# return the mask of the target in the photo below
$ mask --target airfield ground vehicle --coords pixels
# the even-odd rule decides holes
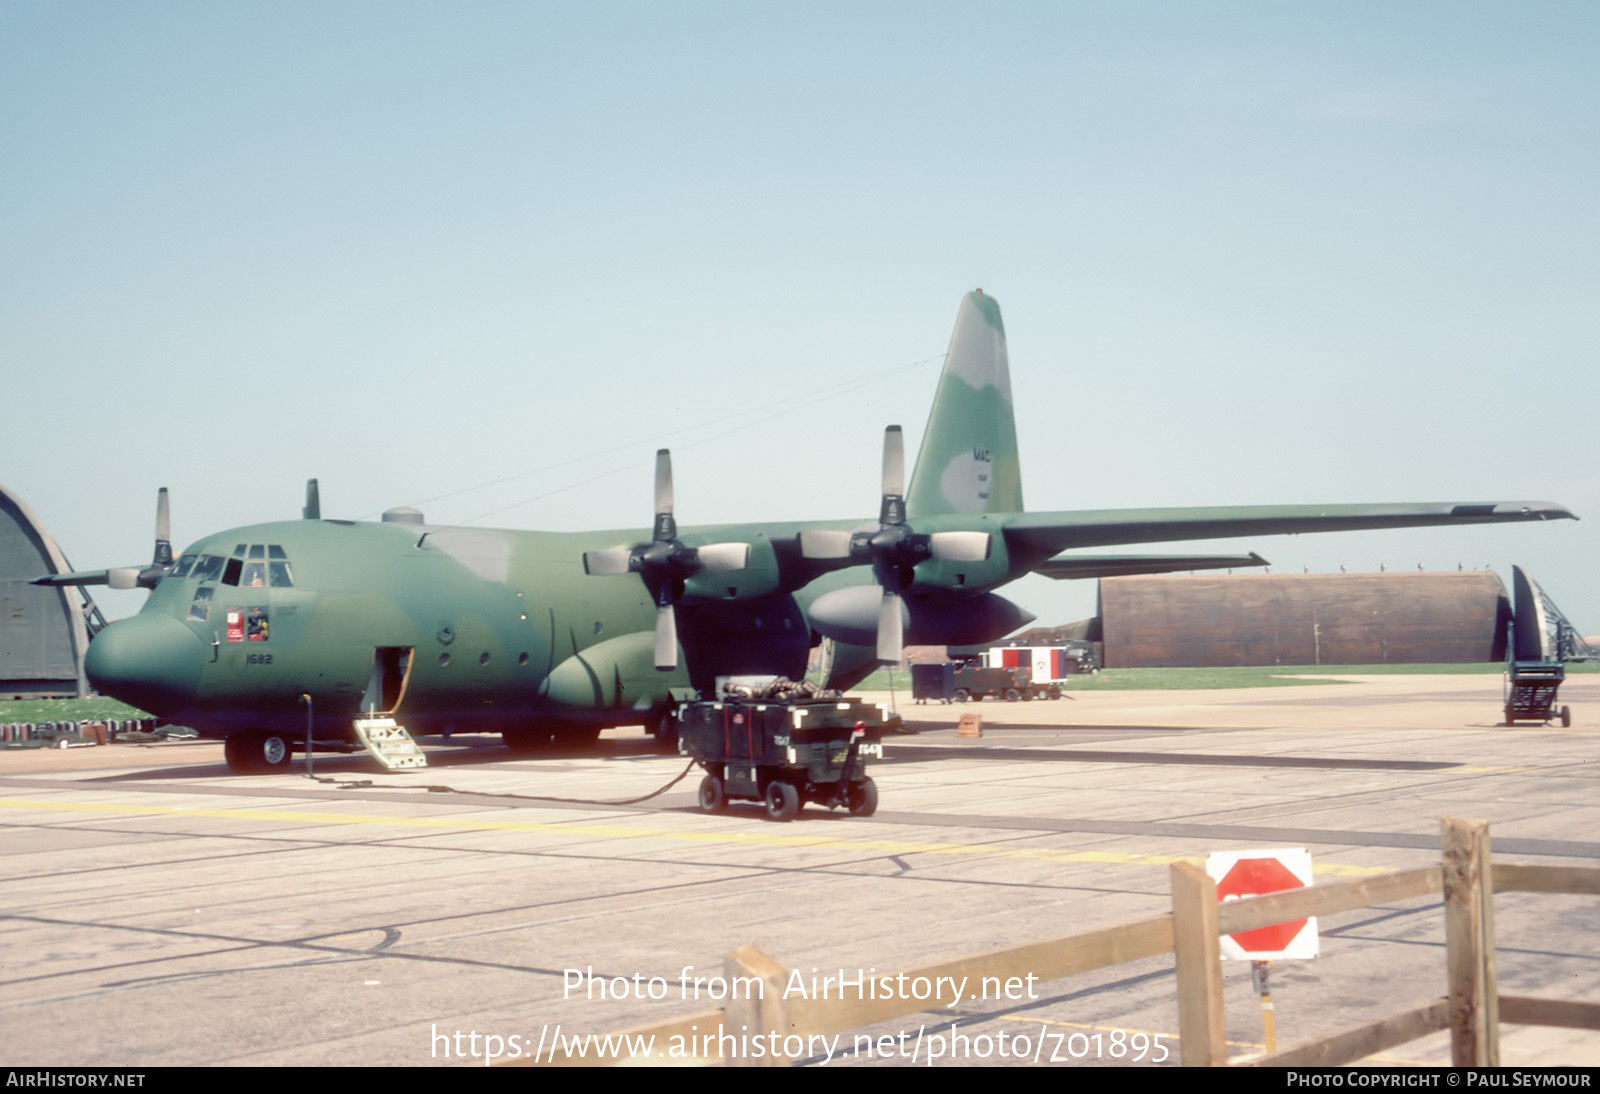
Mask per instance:
[[[721,813],[732,798],[763,802],[768,816],[777,821],[793,820],[807,802],[845,809],[859,817],[871,816],[879,804],[876,784],[866,773],[867,762],[882,758],[881,736],[887,716],[882,706],[850,698],[772,699],[729,697],[681,703],[677,716],[680,751],[702,765],[707,773],[699,785],[699,806],[707,813]]]
[[[1052,686],[1034,687],[1030,677],[1030,671],[1027,667],[991,668],[975,663],[949,663],[912,665],[912,692],[914,700],[924,702],[930,699],[946,702],[980,701],[990,696],[1008,701],[1029,700],[1033,698],[1060,698],[1060,688]]]

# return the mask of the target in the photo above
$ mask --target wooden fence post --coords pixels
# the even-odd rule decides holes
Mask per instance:
[[[1216,884],[1204,871],[1188,863],[1180,862],[1170,865],[1178,1000],[1181,1063],[1185,1066],[1224,1066],[1227,1062],[1224,1028]]]
[[[791,1032],[788,1007],[783,995],[788,970],[751,943],[727,955],[724,960],[724,974],[730,987],[729,996],[723,1012],[723,1035],[735,1038],[737,1044],[744,1044],[757,1037],[768,1037],[776,1031],[777,1037],[768,1041],[773,1052],[758,1055],[724,1054],[724,1061],[730,1067],[788,1067],[793,1062],[789,1057],[776,1055],[777,1050]]]
[[[1498,1006],[1493,925],[1493,900],[1488,823],[1445,817],[1441,821],[1443,890],[1447,952],[1449,1021],[1453,1066],[1499,1067],[1498,1034]]]

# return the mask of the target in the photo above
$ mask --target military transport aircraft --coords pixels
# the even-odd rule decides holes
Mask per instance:
[[[1032,571],[1075,577],[1246,564],[1260,557],[1074,555],[1087,547],[1266,534],[1570,518],[1564,507],[1544,502],[1403,504],[1025,512],[1004,333],[996,300],[977,291],[964,297],[908,490],[900,428],[885,433],[880,511],[876,520],[675,527],[670,456],[657,453],[653,530],[559,533],[431,526],[415,510],[393,510],[379,524],[322,518],[314,479],[301,520],[238,528],[201,539],[175,559],[169,543],[166,492],[160,493],[155,556],[148,566],[56,575],[42,582],[151,589],[139,615],[107,626],[90,644],[85,669],[94,687],[144,710],[226,741],[227,762],[238,772],[285,768],[311,720],[315,747],[348,750],[357,713],[389,710],[415,733],[498,731],[514,749],[595,737],[603,727],[633,724],[668,729],[675,701],[711,691],[719,674],[805,674],[809,649],[826,639],[834,643],[829,684],[850,687],[881,661],[898,661],[902,643],[972,645],[999,639],[1033,618],[993,590]]]

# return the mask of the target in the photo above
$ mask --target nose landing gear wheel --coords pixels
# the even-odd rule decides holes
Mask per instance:
[[[800,805],[798,790],[792,785],[780,780],[775,780],[769,784],[765,797],[765,805],[769,817],[775,821],[786,822],[791,820],[799,813]]]
[[[257,730],[232,734],[224,740],[224,757],[230,769],[239,774],[267,774],[283,772],[290,766],[292,751],[286,738],[280,735]]]

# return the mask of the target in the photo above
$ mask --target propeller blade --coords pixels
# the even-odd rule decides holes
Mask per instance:
[[[804,530],[799,533],[799,543],[802,557],[810,559],[836,559],[847,558],[851,556],[852,533],[845,531],[817,530]]]
[[[158,493],[158,497],[154,554],[152,565],[164,568],[171,565],[173,558],[171,543],[169,495],[167,487],[160,487]]]
[[[748,566],[750,551],[749,545],[744,543],[731,542],[704,545],[695,550],[700,570],[711,572],[724,572],[744,569]]]
[[[891,496],[899,498],[904,496],[904,446],[902,428],[897,425],[886,427],[884,441],[882,487],[882,493],[886,499]]]
[[[626,547],[619,547],[585,552],[583,558],[585,572],[589,575],[608,575],[629,573],[632,553],[631,549]]]
[[[320,520],[320,496],[318,479],[312,478],[307,480],[306,487],[306,500],[303,509],[303,519],[310,520]]]
[[[934,559],[942,561],[973,562],[987,560],[991,549],[991,538],[990,533],[954,531],[934,533],[930,536],[930,546]]]
[[[654,640],[654,655],[656,668],[663,671],[675,669],[677,665],[677,640],[675,620],[675,610],[669,601],[663,605],[658,605],[656,617]]]
[[[673,519],[674,499],[673,480],[670,451],[666,449],[659,449],[656,455],[655,486],[655,502],[656,524],[654,539],[660,540],[673,538],[676,534],[675,523]]]
[[[877,639],[877,657],[879,661],[897,665],[902,657],[902,646],[904,634],[904,606],[902,598],[895,592],[885,589],[879,608]]]

